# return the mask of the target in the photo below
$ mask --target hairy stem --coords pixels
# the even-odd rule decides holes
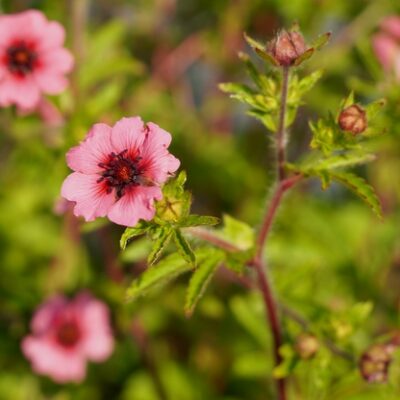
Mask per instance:
[[[289,67],[285,66],[282,69],[282,76],[281,99],[280,103],[279,116],[278,127],[276,135],[277,162],[278,176],[279,181],[282,181],[285,177],[285,171],[284,167],[285,161],[285,123],[287,107],[288,84],[289,82]]]

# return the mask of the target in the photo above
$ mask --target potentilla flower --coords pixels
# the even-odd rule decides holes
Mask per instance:
[[[82,293],[69,302],[64,296],[55,296],[38,308],[31,322],[32,334],[24,338],[22,345],[22,350],[24,354],[31,362],[33,370],[37,373],[48,376],[58,383],[79,382],[85,378],[87,361],[101,362],[107,359],[113,351],[114,341],[110,326],[108,308],[104,303],[94,298],[87,293]]]
[[[179,168],[180,162],[167,149],[171,141],[171,135],[153,123],[144,124],[140,117],[122,118],[112,127],[105,124],[95,124],[89,132],[85,140],[68,152],[66,157],[68,166],[76,172],[69,175],[64,182],[61,191],[62,196],[68,200],[75,202],[74,212],[75,216],[83,216],[87,222],[99,217],[106,216],[115,223],[126,226],[134,226],[140,219],[151,220],[155,215],[154,201],[162,198],[161,185]]]
[[[379,61],[387,73],[388,72],[394,73],[397,80],[400,80],[400,16],[388,16],[380,23],[380,31],[373,36],[372,43],[374,51]]]
[[[47,20],[43,13],[34,10],[30,10],[17,14],[0,16],[0,106],[6,106],[14,104],[24,109],[35,108],[42,94],[57,94],[63,91],[68,83],[64,75],[72,69],[73,63],[72,55],[63,46],[65,35],[65,29],[57,22]]]

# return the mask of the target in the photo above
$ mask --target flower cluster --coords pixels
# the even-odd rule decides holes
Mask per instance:
[[[70,301],[61,296],[55,296],[39,307],[34,316],[31,323],[32,334],[26,337],[22,343],[22,350],[26,357],[31,361],[33,369],[36,373],[46,375],[59,383],[72,382],[79,382],[83,380],[86,374],[86,366],[87,360],[98,362],[104,361],[112,354],[114,342],[110,326],[108,309],[105,304],[86,293],[81,293],[74,299]]]

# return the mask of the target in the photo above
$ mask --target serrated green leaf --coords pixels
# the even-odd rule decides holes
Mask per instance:
[[[157,229],[158,235],[158,236],[154,243],[151,251],[148,257],[147,261],[150,266],[154,264],[157,261],[168,244],[172,234],[172,229],[169,227],[161,227]]]
[[[199,265],[193,274],[190,280],[188,288],[186,294],[185,309],[185,313],[187,316],[191,316],[198,302],[203,295],[215,272],[217,268],[224,259],[224,253],[219,250],[210,248],[209,252],[199,264]]]
[[[177,247],[179,253],[183,258],[186,262],[194,266],[196,262],[196,258],[194,253],[190,246],[190,245],[183,235],[179,229],[175,229],[173,232],[174,236],[174,241]]]
[[[216,225],[220,222],[219,218],[211,216],[204,216],[193,214],[183,218],[179,221],[179,226],[182,227],[190,227],[202,225],[207,225],[209,226]]]
[[[180,275],[190,270],[192,267],[184,261],[180,255],[175,253],[166,257],[157,264],[149,268],[133,281],[129,288],[127,289],[126,296],[127,301],[131,301],[146,294],[149,290],[166,284]]]
[[[152,224],[146,221],[139,221],[138,224],[137,223],[135,227],[130,227],[126,228],[120,239],[120,246],[123,251],[125,249],[128,242],[131,238],[141,235],[145,233],[150,229],[151,225]]]
[[[375,155],[371,154],[367,154],[360,152],[348,152],[344,154],[335,155],[328,157],[311,160],[299,166],[299,171],[305,173],[305,174],[323,171],[328,171],[340,168],[348,167],[352,167],[358,165],[364,164],[375,160]]]
[[[333,179],[341,183],[346,186],[351,190],[366,203],[379,218],[382,218],[382,212],[381,205],[379,199],[374,190],[364,179],[352,173],[346,172],[337,172],[335,171],[330,174]]]

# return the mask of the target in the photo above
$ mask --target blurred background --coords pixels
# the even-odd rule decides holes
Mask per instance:
[[[384,16],[400,13],[400,3],[388,0],[95,0],[44,1],[2,0],[1,13],[15,13],[31,8],[42,10],[48,18],[60,21],[67,31],[67,46],[74,53],[76,64],[68,91],[49,99],[58,112],[46,119],[37,114],[21,115],[13,108],[0,110],[0,400],[29,400],[109,399],[130,400],[249,400],[274,399],[270,339],[259,295],[224,274],[217,275],[192,318],[186,320],[182,307],[186,280],[185,276],[166,290],[157,291],[132,304],[124,304],[124,291],[130,281],[144,269],[149,246],[145,239],[137,239],[121,254],[118,245],[123,229],[101,219],[89,224],[75,218],[59,197],[60,186],[68,171],[65,161],[65,151],[79,142],[94,122],[114,123],[122,117],[139,115],[146,121],[153,121],[173,134],[172,151],[188,174],[188,186],[194,197],[194,212],[221,217],[226,212],[256,227],[260,220],[268,190],[274,176],[269,135],[258,121],[246,116],[246,108],[219,91],[217,83],[231,81],[248,82],[245,70],[237,55],[239,51],[250,52],[243,39],[244,31],[263,42],[271,38],[278,29],[298,20],[307,40],[332,30],[332,42],[301,69],[300,74],[322,68],[325,76],[306,98],[290,135],[289,158],[294,161],[308,149],[310,138],[308,119],[327,115],[353,89],[360,104],[384,97],[389,101],[381,118],[382,132],[372,143],[378,160],[357,172],[367,177],[379,194],[386,217],[381,222],[347,190],[335,185],[323,192],[317,180],[299,186],[286,198],[270,239],[267,253],[279,302],[299,314],[283,317],[288,344],[309,329],[322,344],[315,358],[293,362],[290,345],[285,354],[287,362],[279,373],[290,374],[290,399],[321,400],[400,399],[400,360],[392,363],[387,384],[367,384],[358,372],[357,361],[364,350],[399,329],[400,279],[400,82],[381,68],[370,42]],[[55,292],[72,295],[86,288],[109,305],[117,344],[113,356],[104,363],[90,365],[86,380],[81,384],[57,385],[47,378],[35,375],[20,349],[20,341],[29,331],[30,318],[39,304]]]

